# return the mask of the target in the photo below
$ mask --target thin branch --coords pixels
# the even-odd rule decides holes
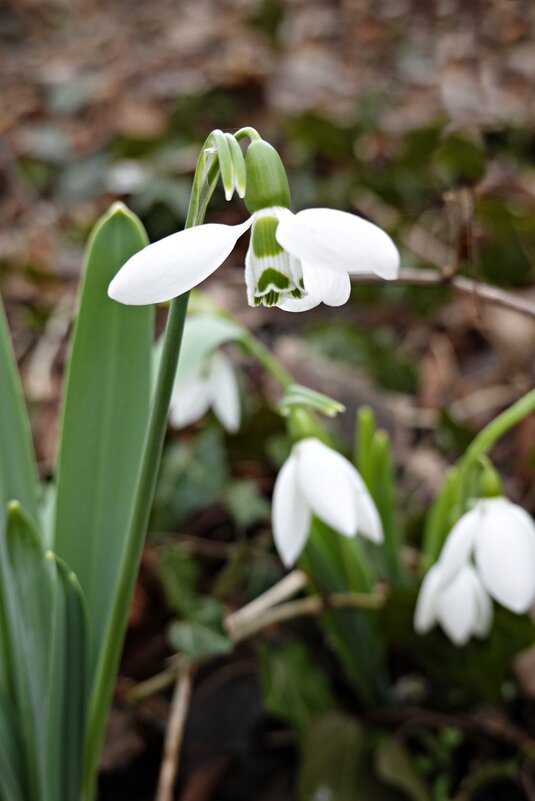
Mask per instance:
[[[181,748],[192,689],[192,664],[184,661],[179,667],[171,707],[171,711],[164,745],[164,749],[155,801],[172,801],[174,788]]]
[[[384,606],[388,595],[384,592],[375,594],[363,593],[334,593],[325,597],[313,596],[266,607],[266,598],[274,589],[279,601],[284,592],[287,598],[293,583],[293,594],[299,590],[295,588],[302,580],[302,572],[297,570],[285,578],[291,580],[284,586],[284,580],[241,610],[228,616],[224,622],[224,627],[233,643],[237,644],[261,632],[264,628],[300,617],[318,615],[330,609],[354,609],[379,610]],[[122,696],[123,701],[133,704],[137,704],[173,684],[181,672],[181,662],[174,661],[168,668],[137,685]],[[252,618],[250,609],[259,599],[263,599],[260,611]],[[239,618],[239,614],[245,610],[249,610],[247,614]]]
[[[269,626],[302,616],[311,616],[318,615],[330,609],[345,609],[356,608],[370,610],[377,610],[383,607],[386,600],[386,594],[350,593],[335,593],[323,598],[316,596],[312,596],[292,601],[269,608],[255,618],[245,622],[241,627],[235,628],[233,632],[229,632],[232,640],[235,644],[255,635],[265,628]]]
[[[232,639],[235,631],[240,631],[268,609],[292,597],[305,587],[307,582],[307,576],[300,570],[294,570],[272,587],[245,606],[226,617],[225,627]]]
[[[460,293],[477,297],[495,305],[507,308],[535,319],[535,302],[500,288],[458,275],[449,276],[447,273],[443,274],[437,270],[430,269],[402,268],[395,283],[423,286],[449,287]],[[380,282],[384,280],[373,274],[351,275],[351,280],[356,283],[370,283]]]

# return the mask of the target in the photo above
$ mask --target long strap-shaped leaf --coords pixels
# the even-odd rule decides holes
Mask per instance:
[[[84,603],[77,580],[67,566],[44,549],[31,519],[16,501],[9,504],[6,528],[0,519],[0,649],[6,666],[5,681],[0,687],[0,801],[80,801],[88,694],[86,668],[88,654]]]
[[[124,262],[148,242],[140,221],[121,204],[115,204],[97,226],[89,242],[78,316],[74,332],[66,384],[59,455],[54,550],[77,575],[87,602],[93,648],[93,665],[98,654],[115,590],[141,457],[149,410],[151,345],[153,325],[152,307],[128,307],[111,301],[107,295],[108,284]]]
[[[31,801],[54,801],[47,789],[47,741],[49,734],[49,693],[52,661],[51,644],[55,624],[54,617],[56,574],[54,561],[45,555],[32,521],[17,502],[10,502],[5,532],[0,530],[0,605],[2,610],[3,626],[2,659],[6,662],[8,683],[4,690],[12,700],[17,718],[17,731],[21,736],[24,759],[24,778]]]
[[[29,425],[24,401],[3,306],[0,298],[0,509],[4,510],[8,501],[14,499],[20,501],[36,521],[37,511],[38,486]]]
[[[51,645],[53,657],[49,720],[48,724],[49,734],[47,746],[48,782],[50,788],[50,797],[62,801],[80,801],[83,773],[83,763],[85,748],[88,690],[88,658],[87,621],[85,603],[77,578],[65,563],[56,558],[58,589],[56,597],[55,619],[56,623],[54,641]]]

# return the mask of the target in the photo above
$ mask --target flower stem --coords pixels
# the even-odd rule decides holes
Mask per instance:
[[[189,293],[185,293],[172,301],[168,316],[156,387],[148,424],[143,454],[115,597],[91,692],[89,711],[88,736],[85,765],[84,790],[84,801],[92,801],[95,795],[97,771],[104,731],[126,628],[129,610],[149,520],[167,425],[168,410],[180,351],[189,297]],[[218,159],[206,161],[205,146],[201,151],[194,180],[186,224],[186,228],[202,224],[206,208],[219,176]]]
[[[473,463],[487,453],[494,443],[529,414],[535,411],[535,389],[529,392],[522,398],[499,415],[484,428],[474,439],[468,448],[463,461],[465,461]]]
[[[481,460],[495,443],[500,438],[527,416],[535,411],[535,388],[499,415],[480,431],[469,446],[459,465],[461,474],[460,479],[461,496],[459,504],[459,515],[463,512],[466,501],[470,496],[470,492],[474,485],[474,468],[481,463]]]
[[[274,357],[266,346],[252,334],[248,333],[241,340],[244,349],[263,366],[284,389],[295,383],[295,379],[287,369]]]

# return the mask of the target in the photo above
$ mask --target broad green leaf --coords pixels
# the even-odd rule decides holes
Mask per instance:
[[[169,640],[174,649],[194,660],[209,656],[229,654],[233,647],[231,641],[221,632],[200,623],[189,621],[172,622],[169,631]]]
[[[9,500],[19,500],[36,521],[38,513],[38,485],[29,425],[25,405],[2,302],[0,302],[0,509],[4,510]]]
[[[54,559],[44,552],[30,517],[25,513],[16,501],[9,504],[5,536],[0,536],[1,604],[5,623],[4,658],[10,662],[9,693],[14,702],[24,749],[25,772],[32,801],[55,801],[48,791],[47,740],[49,736],[49,696],[52,677],[52,652],[51,645],[55,622],[54,609],[56,585]]]
[[[51,685],[48,755],[48,777],[52,799],[58,798],[62,801],[80,801],[80,789],[82,784],[88,693],[88,657],[87,624],[85,604],[77,579],[64,562],[56,558],[57,582],[55,617],[56,621],[53,654],[53,681]]]
[[[272,714],[289,721],[301,735],[308,727],[314,718],[333,710],[335,703],[326,676],[313,663],[307,649],[302,643],[294,642],[280,648],[260,647],[260,675],[266,709]]]
[[[321,618],[331,644],[361,700],[368,705],[385,699],[387,683],[384,668],[384,647],[382,634],[377,624],[377,613],[356,609],[344,610],[326,609]],[[316,587],[323,592],[371,592],[373,581],[363,555],[358,537],[349,539],[341,536],[317,519],[314,518],[309,539],[300,563],[301,567],[312,576]]]
[[[147,244],[145,232],[136,217],[120,204],[115,204],[96,226],[88,246],[79,310],[72,341],[65,393],[59,455],[54,550],[76,574],[87,602],[94,664],[105,629],[117,581],[141,456],[149,411],[153,314],[151,307],[126,307],[107,298],[107,287],[124,261]]]
[[[22,742],[21,740],[18,720],[12,699],[0,687],[0,801],[28,801],[28,791],[26,785],[26,772],[24,767]]]

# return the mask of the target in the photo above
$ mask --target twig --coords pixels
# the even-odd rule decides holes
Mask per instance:
[[[475,296],[492,304],[510,309],[535,319],[535,303],[506,290],[464,277],[456,275],[452,276],[430,269],[402,268],[399,274],[396,283],[424,286],[449,287],[463,294]],[[383,282],[381,278],[372,274],[351,275],[351,280],[356,283],[368,283]]]
[[[272,625],[302,616],[311,616],[320,614],[330,609],[342,609],[357,608],[371,610],[376,610],[382,608],[386,600],[386,594],[350,593],[334,593],[324,599],[318,596],[313,596],[289,602],[267,609],[255,618],[245,622],[242,626],[229,633],[233,642],[236,643],[255,635],[265,628]]]
[[[301,571],[295,571],[285,578],[292,580],[285,586],[283,581],[248,605],[225,619],[224,627],[233,643],[236,644],[257,634],[262,630],[272,625],[299,617],[318,615],[330,609],[356,609],[377,610],[383,607],[387,598],[386,593],[371,594],[367,593],[334,593],[325,597],[312,596],[272,606],[265,606],[266,598],[274,589],[280,597],[282,584],[287,597],[292,584],[296,593],[296,586],[302,579]],[[181,664],[175,661],[163,671],[138,684],[123,695],[122,699],[128,703],[137,704],[174,683],[181,671]],[[252,617],[250,612],[251,607],[262,598],[262,610]],[[236,623],[236,617],[245,610],[250,610],[243,618]]]
[[[181,747],[191,694],[192,684],[192,664],[185,661],[179,666],[171,707],[171,711],[164,745],[164,749],[155,801],[172,801],[174,784],[176,777]]]
[[[266,610],[286,600],[296,594],[306,586],[307,576],[300,570],[294,570],[275,585],[248,604],[228,616],[225,621],[225,627],[230,636],[233,637],[234,632],[238,631],[249,624]]]

